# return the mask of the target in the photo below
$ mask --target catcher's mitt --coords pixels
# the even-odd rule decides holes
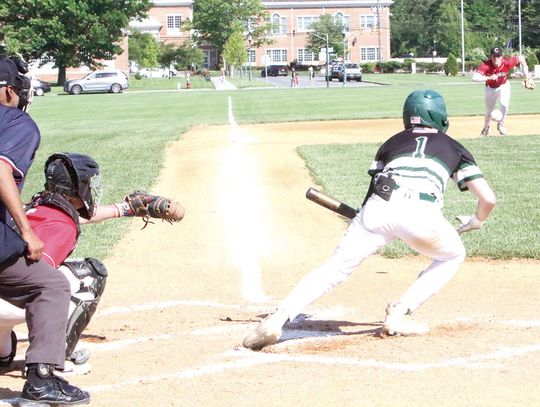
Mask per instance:
[[[527,78],[523,80],[523,85],[526,89],[533,90],[536,88],[536,84],[534,79],[531,77],[527,77]]]
[[[185,210],[179,202],[163,197],[149,194],[144,191],[138,190],[131,193],[124,198],[124,201],[129,205],[130,211],[129,215],[143,218],[147,226],[150,218],[156,218],[164,220],[170,223],[180,221],[184,216]]]

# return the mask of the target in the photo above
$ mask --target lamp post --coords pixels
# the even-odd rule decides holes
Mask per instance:
[[[249,78],[250,83],[252,79],[251,62],[251,56],[252,38],[252,34],[250,31],[248,34],[248,43],[249,47],[248,52],[248,60]]]
[[[461,0],[461,51],[462,71],[462,75],[465,75],[465,51],[464,30],[464,9],[463,0]]]
[[[326,85],[328,89],[329,87],[329,38],[328,33],[325,33],[325,36],[323,37],[313,32],[310,34],[320,39],[324,39],[325,40],[326,50],[326,64],[325,62],[326,70],[325,69],[326,73],[325,75],[326,79]]]

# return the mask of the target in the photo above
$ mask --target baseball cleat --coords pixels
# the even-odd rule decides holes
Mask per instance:
[[[45,364],[37,364],[36,367],[29,367],[27,374],[28,379],[24,385],[19,402],[19,407],[44,407],[60,405],[72,405],[87,404],[91,401],[89,393],[75,386],[71,385],[64,379],[53,374],[53,366]],[[29,379],[31,375],[34,379]]]
[[[258,324],[243,340],[242,345],[247,348],[257,351],[265,347],[276,343],[282,335],[282,328],[284,324],[273,314],[267,317]]]
[[[503,136],[508,134],[506,129],[502,123],[500,123],[497,125],[497,129],[499,133],[499,134]]]
[[[480,137],[488,136],[489,134],[489,127],[484,127],[486,128],[483,128],[480,134]]]
[[[428,332],[429,328],[426,324],[415,321],[408,313],[409,309],[404,309],[404,306],[400,303],[397,302],[393,303],[389,303],[386,309],[386,317],[382,329],[382,333],[392,336],[395,335],[421,335]]]

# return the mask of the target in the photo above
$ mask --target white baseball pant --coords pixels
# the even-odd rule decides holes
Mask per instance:
[[[390,201],[386,201],[374,194],[349,225],[341,241],[331,257],[324,263],[303,278],[278,308],[279,313],[287,316],[291,321],[308,305],[347,279],[356,268],[369,256],[393,240],[398,238],[420,253],[434,259],[428,268],[421,272],[415,282],[405,291],[400,300],[411,312],[439,291],[456,274],[466,255],[462,241],[455,229],[442,214],[440,209],[436,203],[421,200],[417,198],[392,197]]]
[[[485,107],[484,128],[489,128],[491,117],[491,112],[495,107],[498,98],[499,99],[500,107],[502,114],[501,124],[504,124],[504,121],[508,113],[510,101],[510,95],[511,95],[509,81],[497,88],[492,88],[486,85],[484,95]]]

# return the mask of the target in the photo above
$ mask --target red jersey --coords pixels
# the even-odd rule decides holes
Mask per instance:
[[[495,67],[491,59],[486,61],[475,70],[485,76],[490,76],[497,73],[497,80],[487,80],[485,85],[493,88],[497,88],[506,83],[508,79],[509,72],[517,65],[519,64],[519,58],[516,56],[512,56],[507,58],[503,58],[500,65],[497,67]]]
[[[77,241],[77,226],[71,217],[61,210],[50,206],[37,206],[27,211],[27,217],[34,232],[44,243],[43,257],[52,267],[57,268],[69,255],[75,248]]]

